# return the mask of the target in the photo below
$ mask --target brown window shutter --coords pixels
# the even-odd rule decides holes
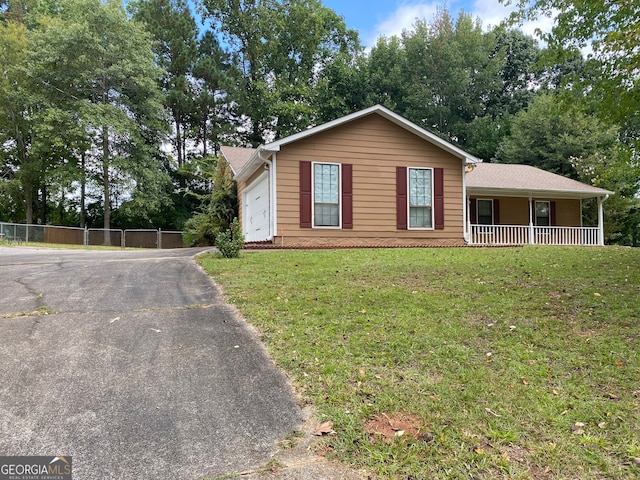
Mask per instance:
[[[353,212],[352,171],[352,164],[342,164],[342,229],[353,229]]]
[[[300,161],[299,164],[300,186],[300,228],[312,228],[312,165],[310,161]]]
[[[470,201],[469,209],[470,209],[469,215],[470,221],[473,224],[477,224],[477,199],[473,198]]]
[[[435,229],[444,229],[444,181],[443,168],[434,168],[434,207]]]
[[[396,200],[397,230],[407,230],[408,226],[407,203],[407,167],[396,167]]]
[[[493,220],[495,225],[500,225],[500,204],[498,199],[494,199],[493,202]]]
[[[556,212],[556,202],[551,200],[550,205],[550,224],[551,226],[555,226],[557,225]]]

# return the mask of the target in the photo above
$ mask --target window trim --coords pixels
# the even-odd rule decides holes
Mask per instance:
[[[434,178],[435,175],[433,167],[407,167],[407,230],[426,231],[431,231],[435,230],[435,196],[434,187],[435,189]],[[431,227],[411,227],[411,206],[410,204],[411,192],[410,174],[411,170],[428,170],[432,173],[430,175],[431,187]]]
[[[312,211],[311,228],[314,229],[330,229],[334,230],[338,229],[342,229],[342,208],[343,204],[342,193],[342,163],[328,162],[312,161],[311,176]],[[315,223],[316,212],[315,191],[315,165],[333,165],[338,166],[338,226],[317,226]]]
[[[535,200],[534,203],[534,225],[536,226],[540,226],[545,227],[552,226],[551,203],[551,201],[545,200]],[[548,219],[548,225],[541,225],[538,223],[537,204],[547,203]]]
[[[478,225],[495,225],[495,206],[494,199],[492,198],[477,198],[475,199],[476,203],[476,208],[475,212],[476,214],[475,223]],[[480,214],[479,215],[480,210],[478,201],[490,201],[491,203],[491,223],[489,224],[482,224],[479,222]]]

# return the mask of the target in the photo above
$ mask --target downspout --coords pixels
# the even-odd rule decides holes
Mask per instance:
[[[466,183],[466,179],[467,167],[468,165],[465,160],[462,165],[462,187],[463,220],[463,237],[466,243],[470,243],[470,237],[468,228],[467,211],[468,204]]]
[[[604,246],[604,221],[603,208],[603,204],[609,197],[608,193],[606,195],[598,197],[598,245]]]
[[[271,181],[270,190],[271,200],[270,198],[271,212],[271,229],[272,227],[271,235],[274,239],[277,235],[277,190],[276,186],[277,178],[277,154],[274,152],[272,155],[272,164],[270,180]]]

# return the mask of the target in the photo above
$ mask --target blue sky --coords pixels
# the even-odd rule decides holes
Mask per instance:
[[[436,0],[432,1],[422,0],[322,0],[323,4],[343,16],[348,27],[359,31],[361,41],[365,47],[371,47],[380,35],[390,36],[399,34],[405,29],[410,29],[416,18],[425,19],[428,23],[432,20],[437,8],[444,5],[455,17],[461,9],[480,19],[485,27],[497,25],[500,21],[508,15],[512,8],[504,6],[497,0]],[[522,30],[532,35],[536,27],[546,31],[550,28],[551,20],[543,18],[535,23],[530,23],[523,25]]]

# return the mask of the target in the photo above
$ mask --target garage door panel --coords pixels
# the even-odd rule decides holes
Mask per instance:
[[[269,192],[268,177],[265,177],[254,184],[245,193],[244,205],[246,214],[245,217],[245,240],[248,242],[267,240],[269,236]]]

